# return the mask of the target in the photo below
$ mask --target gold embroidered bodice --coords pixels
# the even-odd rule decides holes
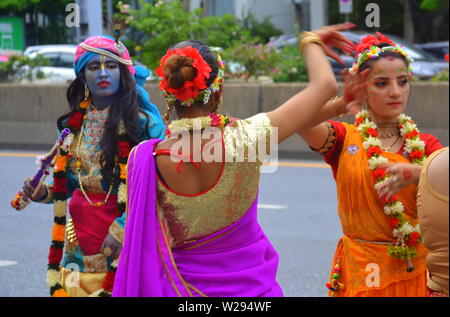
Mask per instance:
[[[270,152],[270,138],[273,129],[269,118],[263,112],[245,120],[239,120],[232,126],[224,128],[223,134],[225,150],[227,158],[222,174],[215,186],[205,193],[193,196],[178,195],[166,187],[160,179],[157,183],[158,211],[165,221],[173,247],[180,247],[218,231],[232,224],[241,218],[255,200],[258,189],[262,161],[266,153]],[[249,150],[253,146],[256,151],[256,160],[251,157]],[[260,146],[256,145],[263,142],[267,150]],[[237,161],[244,153],[243,160]]]

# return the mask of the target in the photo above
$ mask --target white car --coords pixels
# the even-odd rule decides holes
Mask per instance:
[[[35,58],[38,54],[41,55],[49,61],[49,65],[47,66],[40,67],[40,69],[45,75],[45,79],[34,79],[40,82],[50,83],[63,82],[65,83],[73,81],[76,77],[73,67],[73,63],[76,49],[76,45],[44,45],[40,46],[34,46],[28,47],[23,54],[31,58]]]

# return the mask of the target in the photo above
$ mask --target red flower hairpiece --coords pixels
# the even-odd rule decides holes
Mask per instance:
[[[207,88],[206,81],[210,76],[211,68],[203,58],[198,50],[190,46],[186,46],[186,47],[179,49],[168,50],[165,56],[161,59],[160,66],[156,70],[156,72],[162,79],[160,83],[160,90],[165,91],[175,96],[177,100],[184,101],[195,98],[200,95],[200,91]],[[167,59],[174,55],[185,56],[193,59],[193,63],[192,65],[197,71],[197,76],[191,81],[186,81],[182,87],[178,89],[169,88],[167,80],[164,75],[164,67]]]
[[[394,43],[386,36],[379,32],[375,32],[377,36],[369,35],[365,36],[360,43],[356,45],[355,49],[358,53],[362,53],[364,50],[368,49],[373,46],[376,46],[382,43],[387,43],[395,47],[395,43]]]

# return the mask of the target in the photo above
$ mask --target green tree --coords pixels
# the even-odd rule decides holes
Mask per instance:
[[[248,30],[251,34],[252,38],[259,42],[264,43],[269,42],[270,38],[276,36],[282,35],[284,33],[280,29],[276,28],[272,22],[270,16],[265,17],[262,22],[258,21],[253,14],[249,11],[240,23],[242,27]]]
[[[242,67],[240,68],[237,73],[230,73],[231,69],[227,68],[227,73],[232,77],[244,78],[247,82],[251,78],[257,78],[260,76],[271,76],[276,72],[275,66],[280,62],[280,56],[277,51],[265,44],[257,43],[241,43],[227,50],[224,56],[227,61],[235,62]]]
[[[124,41],[126,45],[130,48],[131,53],[139,55],[139,60],[153,70],[158,66],[160,58],[166,53],[167,49],[179,42],[191,39],[198,40],[212,47],[220,47],[224,49],[235,46],[237,43],[249,41],[251,33],[240,26],[236,18],[230,15],[202,17],[202,9],[197,9],[191,12],[185,10],[183,3],[176,1],[167,2],[155,1],[152,3],[146,3],[141,0],[139,10],[135,10],[130,12],[131,19],[130,28]]]
[[[422,0],[421,5],[420,3],[420,8],[426,10],[431,11],[440,10],[438,9],[448,8],[449,2],[448,0]]]

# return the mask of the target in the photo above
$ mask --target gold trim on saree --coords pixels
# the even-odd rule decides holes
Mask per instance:
[[[212,242],[229,234],[233,231],[234,231],[235,228],[231,228],[221,234],[218,235],[212,238],[194,245],[187,247],[181,248],[179,249],[190,250],[197,248],[206,244]]]

